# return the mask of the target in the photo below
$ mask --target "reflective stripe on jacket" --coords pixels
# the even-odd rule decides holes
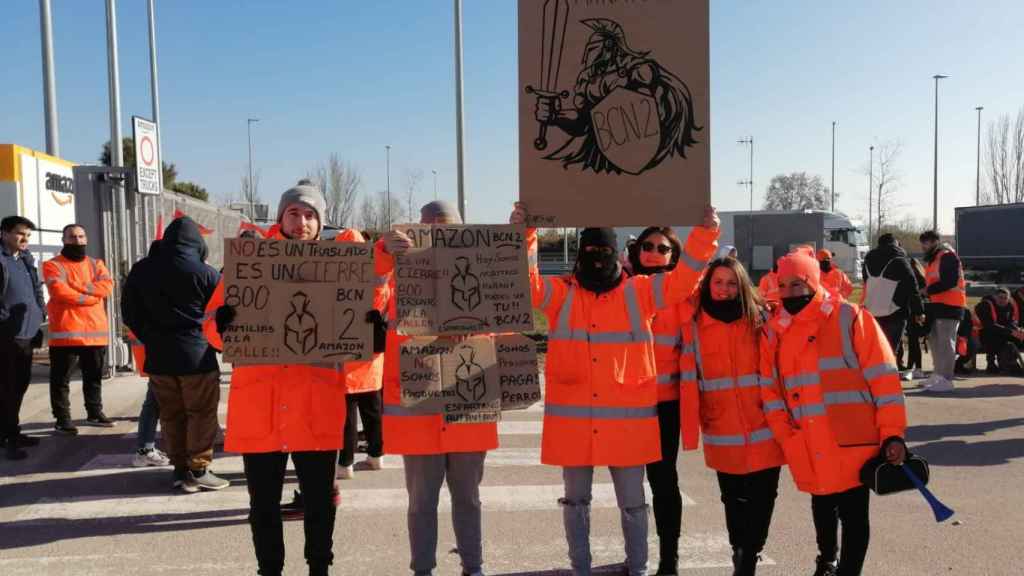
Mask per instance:
[[[870,313],[851,304],[832,302],[820,290],[814,300],[794,318],[784,311],[770,321],[761,339],[761,377],[771,380],[771,385],[761,387],[766,416],[777,441],[781,444],[792,475],[800,490],[818,495],[839,493],[861,485],[859,473],[864,463],[878,455],[882,442],[891,437],[903,437],[906,425],[904,399],[893,353],[881,329]]]
[[[268,365],[234,366],[229,390],[225,451],[239,453],[326,451],[341,449],[346,413],[346,389],[338,363],[314,365],[276,364]],[[215,348],[223,349],[223,343],[215,328],[215,312],[224,302],[224,284],[222,279],[208,305],[203,330]],[[278,234],[274,239],[285,239]]]
[[[680,355],[682,351],[681,332],[681,317],[692,315],[687,304],[673,305],[657,311],[651,325],[654,341],[654,352],[657,382],[657,402],[680,401]]]
[[[562,466],[636,466],[660,460],[661,456],[657,403],[657,375],[651,322],[657,311],[680,303],[693,292],[707,261],[715,252],[718,232],[699,227],[692,231],[676,268],[671,272],[649,276],[641,275],[624,279],[617,288],[600,295],[581,288],[573,278],[541,276],[533,257],[530,268],[533,305],[547,315],[549,326],[544,418],[541,459],[543,463]],[[536,256],[537,244],[536,230],[528,229],[527,236],[531,255]]]
[[[683,336],[684,345],[695,348],[696,371],[687,373],[683,386],[699,390],[699,410],[705,458],[708,467],[720,472],[741,475],[781,466],[784,462],[783,454],[773,435],[765,417],[760,387],[771,385],[771,380],[760,377],[759,347],[758,336],[744,319],[729,323],[724,323],[701,312],[697,317],[684,325]]]
[[[388,304],[389,327],[385,352],[383,386],[384,401],[383,414],[383,441],[388,454],[419,455],[487,451],[498,447],[497,423],[468,423],[446,424],[441,413],[428,413],[418,409],[402,407],[401,398],[399,356],[399,348],[409,337],[396,333],[397,295]],[[375,265],[377,275],[389,277],[388,284],[392,294],[396,294],[393,274],[394,258],[384,250],[383,239],[375,244]]]
[[[76,262],[59,255],[43,263],[43,277],[50,296],[47,306],[49,321],[49,345],[53,347],[94,346],[106,346],[109,340],[109,329],[104,300],[111,295],[113,288],[112,278],[102,261],[89,257]]]
[[[929,294],[929,302],[933,304],[941,304],[949,306],[963,308],[967,307],[966,286],[962,268],[961,266],[958,274],[957,285],[952,289],[937,293]],[[940,269],[942,259],[948,256],[955,257],[954,253],[948,250],[940,249],[936,255],[928,265],[926,269],[926,286],[930,286],[940,280]]]

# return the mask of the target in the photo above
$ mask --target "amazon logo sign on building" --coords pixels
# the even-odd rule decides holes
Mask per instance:
[[[62,206],[67,205],[73,202],[74,188],[74,179],[63,174],[51,172],[45,172],[44,187],[49,192],[51,196],[58,205]]]

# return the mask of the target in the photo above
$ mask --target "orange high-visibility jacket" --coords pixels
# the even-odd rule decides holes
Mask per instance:
[[[130,347],[137,372],[142,377],[149,377],[143,370],[145,363],[145,346],[134,334],[131,330],[127,330],[127,339]]]
[[[384,365],[384,354],[376,354],[371,361],[351,362],[345,363],[343,367],[347,393],[352,394],[377,391],[382,389]],[[387,310],[387,303],[391,293],[388,283],[388,276],[379,276],[374,292],[374,308],[383,311]],[[335,236],[335,242],[365,242],[364,238],[360,232],[354,229],[345,229]]]
[[[700,313],[683,327],[684,348],[695,348],[694,363],[683,368],[683,388],[699,391],[699,421],[703,436],[705,461],[708,467],[724,473],[740,475],[781,466],[784,462],[784,456],[769,427],[765,416],[760,388],[771,381],[760,377],[759,331],[754,331],[744,319],[729,323],[722,322],[705,313]],[[681,413],[684,438],[687,432],[687,416],[685,410]]]
[[[966,286],[962,266],[959,269],[957,286],[949,290],[933,294],[928,295],[929,302],[935,304],[943,304],[949,306],[964,308],[967,307],[967,303]],[[944,249],[940,249],[933,260],[929,263],[926,269],[926,287],[932,285],[940,280],[940,265],[943,258],[948,256],[955,257],[952,251]]]
[[[849,303],[831,301],[820,289],[813,301],[794,317],[783,311],[770,321],[761,338],[761,377],[769,381],[761,389],[766,416],[776,439],[782,447],[793,478],[800,490],[819,495],[839,493],[861,485],[859,474],[863,465],[878,454],[881,446],[889,437],[904,437],[906,425],[904,398],[893,354],[882,330],[869,312]]]
[[[692,316],[692,310],[687,302],[662,309],[657,311],[651,325],[654,341],[654,352],[657,377],[657,395],[659,403],[680,400],[680,356],[682,352],[681,335],[682,318]]]
[[[76,262],[59,255],[43,263],[43,277],[50,296],[47,305],[49,320],[49,345],[53,347],[96,346],[106,346],[109,340],[109,330],[104,300],[111,295],[113,288],[112,278],[102,261],[89,257]]]
[[[839,268],[834,265],[828,273],[822,272],[820,282],[823,287],[827,289],[833,300],[837,301],[847,299],[853,293],[853,285],[846,274]]]
[[[388,304],[389,327],[386,340],[384,374],[383,441],[389,454],[420,455],[488,451],[498,447],[497,423],[468,423],[446,424],[442,414],[402,406],[401,397],[399,355],[400,345],[410,337],[397,334],[397,298],[393,273],[395,265],[393,256],[385,251],[383,239],[375,244],[375,261],[376,273],[380,276],[389,276],[389,288],[396,297],[391,298]]]
[[[760,278],[758,289],[760,295],[765,302],[773,306],[778,306],[781,301],[777,273],[773,272],[769,272]]]
[[[625,279],[612,291],[598,295],[579,286],[573,278],[541,276],[536,264],[537,244],[536,230],[528,229],[527,235],[531,258],[530,272],[533,304],[547,315],[549,324],[548,351],[545,369],[546,383],[541,459],[543,463],[562,466],[637,466],[660,460],[661,456],[657,402],[657,378],[651,322],[657,311],[680,303],[694,291],[706,263],[716,250],[718,231],[697,226],[690,234],[678,266],[671,272],[650,276],[640,275]]]
[[[234,366],[229,393],[225,450],[238,453],[325,451],[341,449],[346,415],[346,388],[339,365],[334,363],[311,365],[291,365],[285,364]],[[208,304],[204,331],[213,347],[223,350],[223,342],[215,327],[215,311],[225,304],[223,279]],[[276,234],[273,239],[285,239],[282,235]]]

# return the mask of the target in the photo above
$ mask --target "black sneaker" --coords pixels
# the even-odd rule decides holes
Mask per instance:
[[[4,441],[4,450],[6,459],[11,460],[22,460],[28,457],[28,453],[21,448],[19,448],[16,439],[8,439]]]
[[[837,576],[837,565],[835,561],[826,561],[819,555],[816,560],[816,570],[812,576]]]
[[[40,439],[36,437],[33,437],[22,434],[18,434],[16,438],[17,446],[22,448],[29,447],[37,447],[40,443]]]
[[[93,426],[110,428],[115,426],[114,421],[108,418],[104,413],[100,412],[100,413],[87,417],[87,423]]]
[[[70,420],[58,419],[54,426],[55,431],[60,434],[71,436],[78,435],[79,431],[77,427]]]
[[[182,489],[186,478],[187,468],[175,468],[173,472],[173,478],[172,489],[177,490]]]

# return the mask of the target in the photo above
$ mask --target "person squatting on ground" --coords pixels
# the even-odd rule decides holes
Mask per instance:
[[[826,289],[835,301],[846,300],[853,293],[853,284],[843,270],[834,264],[832,252],[826,249],[822,249],[817,252],[817,256],[821,273],[821,283]]]
[[[9,216],[0,221],[0,311],[0,446],[9,460],[22,460],[29,454],[23,448],[38,446],[39,440],[21,433],[19,414],[30,381],[33,349],[41,347],[42,341],[41,327],[46,318],[46,310],[35,260],[28,247],[31,234],[37,227],[29,220],[19,216]]]
[[[760,376],[759,336],[766,317],[743,265],[731,257],[712,261],[702,279],[697,297],[697,312],[683,324],[683,353],[680,366],[684,398],[689,398],[688,389],[699,394],[699,407],[684,401],[682,422],[684,438],[695,433],[698,420],[702,433],[706,465],[717,473],[733,557],[734,576],[752,576],[767,539],[778,491],[780,470],[785,458],[765,420],[760,385],[770,385],[771,381]]]
[[[391,298],[388,309],[389,325],[386,338],[384,380],[383,440],[389,454],[400,454],[403,458],[406,488],[409,500],[407,522],[411,554],[410,568],[416,576],[430,576],[436,566],[436,552],[438,537],[438,506],[441,487],[446,481],[451,497],[452,521],[464,576],[482,576],[483,555],[482,542],[482,512],[479,492],[487,452],[498,447],[497,423],[468,423],[446,424],[443,415],[402,406],[398,348],[409,337],[399,335],[396,328],[397,310],[395,299]],[[412,248],[412,241],[405,233],[395,231],[386,235],[375,245],[375,262],[378,276],[389,276],[389,285],[393,294],[395,257]],[[462,220],[454,206],[441,200],[425,204],[421,210],[421,224],[461,224]]]
[[[926,320],[923,302],[920,293],[921,287],[918,283],[908,256],[893,235],[888,233],[879,236],[877,246],[866,254],[862,267],[862,273],[865,283],[861,296],[861,306],[870,311],[883,330],[893,352],[899,350],[908,321],[912,321],[918,326],[923,326]],[[910,380],[914,377],[911,371],[903,376],[903,380]]]
[[[799,490],[812,493],[812,513],[819,551],[815,576],[858,576],[861,572],[869,542],[869,489],[860,482],[861,467],[881,451],[892,464],[901,464],[906,456],[904,399],[895,361],[887,339],[870,313],[852,304],[831,299],[820,282],[820,270],[809,247],[799,248],[783,258],[778,268],[783,309],[770,320],[761,338],[761,377],[767,381],[761,389],[766,417],[775,437],[783,449],[789,469]],[[842,525],[841,556],[837,537],[840,521]]]
[[[104,263],[87,255],[88,238],[85,228],[78,224],[70,224],[64,227],[62,234],[63,247],[60,254],[42,264],[43,277],[49,294],[47,308],[50,321],[48,337],[50,365],[50,397],[56,432],[75,436],[78,431],[72,422],[70,414],[69,383],[76,362],[81,369],[87,421],[91,425],[110,428],[115,424],[103,413],[102,398],[102,377],[109,338],[109,330],[105,305],[113,290],[113,281]]]
[[[975,306],[975,312],[981,324],[980,339],[987,358],[988,372],[992,374],[1002,373],[1017,376],[1024,375],[1024,368],[1021,364],[1021,351],[1024,347],[1024,329],[1022,325],[1021,307],[1012,297],[1009,289],[999,287],[994,294],[986,297]]]
[[[925,291],[928,298],[926,310],[931,326],[928,343],[932,355],[934,369],[933,374],[922,384],[927,390],[935,392],[953,391],[958,327],[963,317],[963,309],[967,307],[966,285],[960,260],[949,244],[941,242],[940,236],[935,231],[926,231],[919,236],[921,246],[926,255]]]
[[[680,356],[683,352],[680,340],[682,318],[688,318],[693,314],[690,302],[684,302],[658,310],[651,324],[654,340],[655,365],[657,373],[658,416],[662,458],[646,465],[646,472],[653,496],[653,508],[660,549],[658,575],[675,575],[678,570],[678,543],[681,531],[682,503],[677,466],[680,443]],[[682,254],[682,244],[673,230],[667,227],[649,227],[642,232],[628,251],[631,275],[651,275],[674,270]],[[695,423],[690,434],[683,434],[683,449],[696,450],[698,433]],[[683,401],[696,406],[696,390]]]
[[[593,473],[596,466],[609,466],[615,488],[625,543],[626,571],[632,576],[646,574],[648,513],[643,486],[645,465],[662,459],[658,414],[657,371],[655,366],[651,322],[658,310],[677,304],[691,294],[709,257],[715,252],[719,221],[713,207],[705,211],[704,226],[693,229],[676,269],[660,275],[625,277],[619,264],[615,231],[607,228],[589,228],[582,231],[575,271],[571,277],[541,277],[536,263],[537,241],[536,229],[527,229],[533,306],[546,314],[551,327],[545,371],[546,384],[541,462],[562,467],[566,495],[560,500],[573,573],[577,576],[590,576],[592,560],[589,544]],[[518,203],[509,222],[516,224],[527,222],[527,206]]]
[[[168,455],[174,467],[173,487],[191,493],[225,488],[229,483],[207,470],[213,459],[214,444],[219,427],[217,413],[220,394],[220,373],[215,351],[203,333],[205,309],[221,276],[205,263],[207,248],[197,224],[187,216],[173,220],[167,228],[155,258],[144,258],[133,266],[124,285],[121,304],[123,321],[145,347],[145,372],[149,374],[160,409],[159,414]]]

